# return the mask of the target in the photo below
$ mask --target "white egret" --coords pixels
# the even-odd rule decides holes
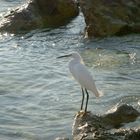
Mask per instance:
[[[85,108],[85,112],[87,112],[87,108],[88,102],[89,97],[88,90],[92,91],[95,95],[97,97],[101,96],[100,95],[100,94],[97,88],[96,87],[95,83],[92,77],[92,76],[85,66],[83,61],[80,55],[78,54],[80,53],[74,52],[75,53],[71,53],[71,54],[58,57],[59,58],[66,57],[70,57],[70,55],[73,59],[69,62],[69,69],[76,81],[81,85],[82,92],[82,96],[81,111],[83,108],[83,106],[85,95],[86,92],[87,98]]]

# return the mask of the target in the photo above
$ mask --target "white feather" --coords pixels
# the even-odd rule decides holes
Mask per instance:
[[[80,84],[82,88],[86,88],[88,90],[92,91],[97,97],[101,96],[101,94],[96,87],[95,83],[92,77],[92,76],[85,66],[81,57],[78,53],[72,53],[72,55],[73,59],[69,62],[69,69],[76,81]]]

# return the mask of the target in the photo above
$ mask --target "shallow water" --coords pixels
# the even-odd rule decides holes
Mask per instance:
[[[51,30],[47,29],[39,30],[35,30],[29,33],[22,35],[14,35],[6,33],[0,35],[0,115],[0,140],[45,140],[47,139],[52,140],[59,136],[71,137],[71,127],[75,113],[80,110],[81,96],[80,86],[74,81],[68,69],[68,58],[56,59],[59,55],[67,54],[73,51],[78,51],[84,59],[86,65],[96,81],[96,85],[105,95],[98,99],[90,93],[90,99],[88,109],[92,111],[93,113],[102,114],[112,111],[119,105],[126,103],[132,105],[140,111],[140,39],[140,35],[130,35],[122,37],[115,37],[100,39],[95,39],[91,41],[84,39],[82,33],[84,29],[84,20],[81,14],[66,26]],[[9,0],[2,0],[0,11],[2,13],[8,9],[20,4],[24,2],[20,0],[15,1]],[[134,123],[129,123],[127,127],[138,127],[140,119],[139,119]]]

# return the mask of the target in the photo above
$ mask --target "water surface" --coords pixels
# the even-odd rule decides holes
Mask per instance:
[[[67,25],[53,30],[46,29],[40,30],[40,29],[32,31],[26,34],[16,35],[6,33],[0,35],[0,115],[0,140],[45,140],[47,139],[52,140],[59,136],[71,137],[71,127],[75,113],[80,110],[81,97],[81,93],[79,85],[73,79],[68,69],[69,58],[57,59],[55,58],[61,55],[66,54],[74,51],[78,51],[84,59],[86,65],[96,81],[98,88],[105,94],[100,99],[96,98],[91,92],[88,109],[94,113],[101,114],[112,111],[114,109],[119,105],[124,103],[132,105],[140,111],[140,34],[129,35],[122,37],[113,37],[101,39],[95,39],[90,41],[83,38],[82,32],[83,32],[85,24],[81,14]],[[8,8],[12,8],[25,2],[20,0],[13,1],[11,0],[2,0],[0,7],[2,15]],[[127,127],[138,127],[140,119],[139,119],[134,123],[129,123]]]

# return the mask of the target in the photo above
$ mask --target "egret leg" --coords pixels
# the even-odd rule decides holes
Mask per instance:
[[[85,108],[85,112],[87,112],[87,108],[89,96],[87,89],[85,87],[85,89],[87,96],[86,104]]]
[[[81,111],[83,109],[84,97],[84,92],[83,88],[81,88],[82,90],[82,100],[81,107]]]

